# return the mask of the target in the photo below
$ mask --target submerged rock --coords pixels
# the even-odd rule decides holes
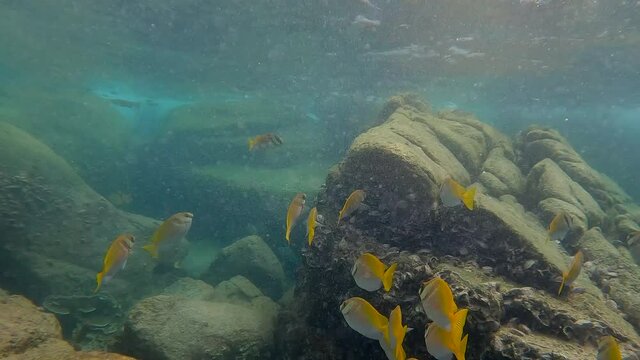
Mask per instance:
[[[53,314],[49,314],[42,311],[22,296],[9,295],[0,290],[0,358],[23,360],[48,360],[69,359],[88,360],[92,359],[117,360],[134,359],[126,356],[111,353],[91,352],[78,352],[68,343],[62,339],[62,331],[60,325]]]
[[[284,290],[285,282],[285,278],[284,271],[280,262],[269,246],[257,235],[246,237],[236,241],[223,249],[213,261],[207,273],[202,276],[204,280],[213,284],[217,284],[224,280],[229,279],[237,275],[241,275],[250,280],[260,288],[262,292],[274,299],[279,299]]]
[[[202,294],[216,293],[216,298],[211,301],[192,294],[159,295],[145,299],[136,304],[130,312],[126,323],[122,347],[128,353],[140,358],[164,360],[181,359],[262,359],[268,357],[273,345],[273,333],[278,307],[274,302],[258,293],[248,301],[218,295],[218,289],[214,289],[207,285],[199,284]],[[168,288],[170,294],[177,287],[195,280],[184,279]]]
[[[321,359],[322,355],[343,358],[383,357],[380,347],[349,328],[339,311],[340,302],[352,296],[362,296],[384,315],[400,304],[405,323],[415,330],[407,334],[405,349],[408,355],[420,357],[426,352],[422,331],[428,321],[421,310],[418,294],[420,283],[438,275],[450,283],[458,306],[470,308],[465,329],[469,334],[468,359],[574,358],[573,354],[594,355],[597,338],[606,334],[614,335],[627,351],[637,349],[640,339],[634,328],[619,311],[608,304],[606,296],[584,271],[574,284],[582,290],[557,298],[561,273],[567,268],[575,249],[568,241],[566,250],[547,239],[546,218],[541,222],[536,213],[557,211],[555,199],[571,207],[586,226],[596,223],[607,223],[607,216],[597,199],[550,159],[543,160],[532,169],[521,164],[508,138],[472,117],[461,113],[424,114],[411,106],[398,105],[385,123],[366,132],[355,140],[346,157],[328,176],[325,191],[320,193],[317,207],[328,219],[328,227],[318,234],[314,246],[304,253],[295,294],[297,306],[282,314],[280,333],[287,334],[278,346],[288,353],[304,358]],[[353,262],[364,252],[372,252],[386,264],[399,263],[390,293],[363,291],[356,286],[350,273]],[[446,208],[438,206],[440,185],[448,175],[465,184],[479,187],[473,212],[462,207]],[[365,189],[367,208],[357,212],[343,225],[335,227],[330,214],[337,214],[345,198],[354,189]],[[327,354],[314,347],[313,343],[321,343]],[[401,216],[396,213],[398,203],[403,203]],[[554,355],[553,346],[558,346],[559,353]],[[627,288],[634,297],[638,291]]]

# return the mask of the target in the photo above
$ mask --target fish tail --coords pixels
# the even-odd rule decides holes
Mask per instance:
[[[468,337],[468,333],[462,339],[459,344],[459,346],[454,353],[455,356],[457,360],[465,360]]]
[[[248,141],[249,151],[251,151],[254,147],[256,143],[256,140],[254,139],[249,139]]]
[[[397,267],[397,263],[394,263],[384,272],[382,282],[383,282],[383,286],[386,292],[388,292],[391,288],[395,271]]]
[[[337,221],[337,225],[339,225],[341,220],[343,216],[343,212],[342,209],[339,213],[338,219]]]
[[[285,238],[290,245],[290,239],[291,227],[288,226],[286,231],[286,235]]]
[[[453,315],[451,325],[451,334],[454,340],[457,341],[462,337],[463,332],[466,321],[466,318],[468,313],[468,309],[461,309]]]
[[[559,297],[564,287],[565,281],[565,276],[563,275],[561,284],[558,292],[558,295]]]
[[[474,200],[476,192],[476,187],[472,187],[465,191],[463,195],[463,199],[462,200],[464,204],[469,210],[473,210],[474,208]]]
[[[98,292],[100,290],[103,278],[103,272],[99,272],[96,276],[97,287],[95,288],[94,293],[94,294]]]
[[[158,251],[158,247],[154,244],[153,243],[143,246],[143,249],[149,252],[151,256],[155,259],[157,259],[159,256]]]

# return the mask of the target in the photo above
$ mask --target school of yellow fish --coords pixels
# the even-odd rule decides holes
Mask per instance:
[[[441,278],[437,277],[423,283],[419,293],[422,308],[430,322],[425,328],[424,339],[428,353],[437,360],[465,359],[468,339],[468,334],[463,336],[468,309],[458,309],[449,284]],[[411,329],[402,324],[402,313],[400,305],[393,309],[388,318],[380,313],[363,297],[353,297],[341,302],[340,310],[348,326],[360,334],[372,340],[377,340],[389,360],[403,360],[407,359],[403,344],[405,336]],[[385,265],[381,260],[371,253],[364,253],[355,261],[351,271],[352,277],[359,288],[369,292],[375,292],[382,288],[386,292],[391,291],[394,274],[398,264]],[[440,189],[440,203],[447,208],[462,205],[469,210],[475,209],[476,187],[466,188],[451,178],[446,178]],[[554,215],[549,225],[546,240],[563,241],[573,228],[573,218],[569,213],[562,211]],[[584,261],[584,254],[578,250],[569,265],[567,271],[562,272],[562,279],[558,292],[559,297],[564,289],[570,288],[579,275]],[[366,197],[366,191],[359,189],[352,192],[347,198],[337,217],[337,225],[360,209]],[[287,213],[286,230],[286,239],[289,243],[291,231],[303,211],[305,195],[297,194],[291,202]],[[601,339],[598,344],[597,360],[614,360],[621,359],[621,354],[616,340],[609,336]],[[307,224],[308,246],[312,245],[318,214],[315,206],[309,213]],[[630,237],[629,242],[640,242],[640,231]]]
[[[468,335],[463,335],[468,309],[458,309],[449,284],[439,276],[422,283],[419,296],[423,311],[431,322],[425,326],[424,340],[429,354],[439,360],[465,359]],[[396,306],[387,317],[381,314],[364,298],[353,297],[341,302],[340,311],[349,327],[369,339],[377,340],[389,360],[407,360],[403,344],[407,332],[413,330],[402,324],[402,312],[400,306]],[[386,293],[391,290],[397,263],[387,266],[372,253],[363,253],[354,263],[351,274],[357,286],[368,292],[375,292],[382,288]],[[178,212],[162,222],[144,248],[155,260],[165,251],[172,251],[174,245],[187,235],[193,220],[193,214],[188,212]],[[129,234],[120,234],[111,244],[104,257],[102,269],[96,276],[97,285],[93,293],[98,291],[126,266],[128,257],[132,254],[135,238]],[[466,188],[451,178],[446,178],[440,189],[440,203],[446,207],[463,205],[469,210],[474,210],[476,187]],[[548,228],[547,240],[562,241],[571,232],[573,221],[571,215],[566,212],[559,212],[552,219]],[[304,211],[307,194],[297,193],[291,201],[286,214],[285,240],[291,244],[291,233]],[[366,194],[364,190],[359,189],[352,192],[346,200],[337,217],[337,225],[363,207]],[[579,275],[584,261],[584,254],[578,250],[567,270],[563,272],[558,297],[562,294],[563,289],[570,288]],[[598,341],[598,360],[608,360],[621,359],[621,352],[615,339],[610,335]],[[306,234],[308,246],[312,246],[317,226],[323,226],[317,208],[313,207],[308,213]],[[269,133],[249,139],[249,149],[282,144],[282,140],[276,135]],[[640,232],[630,235],[629,243],[640,242]]]

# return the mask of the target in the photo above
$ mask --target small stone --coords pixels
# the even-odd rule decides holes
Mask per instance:
[[[616,302],[614,300],[610,299],[606,301],[606,305],[610,308],[614,310],[618,310],[618,306]]]

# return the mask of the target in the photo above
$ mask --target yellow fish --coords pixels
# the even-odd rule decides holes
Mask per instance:
[[[402,315],[400,306],[397,306],[391,313],[389,317],[388,326],[384,335],[383,339],[380,340],[380,344],[389,360],[406,360],[406,354],[402,346],[408,327],[402,325]]]
[[[450,177],[447,177],[441,187],[440,194],[441,203],[446,207],[451,207],[456,206],[462,203],[470,210],[474,209],[474,200],[476,192],[476,188],[474,187],[466,188],[461,185]]]
[[[563,272],[562,277],[562,281],[558,293],[560,295],[565,285],[570,286],[577,278],[580,273],[582,267],[583,261],[583,253],[579,250],[575,255],[568,271]]]
[[[452,354],[459,360],[464,360],[465,358],[468,336],[467,334],[461,339],[468,311],[468,309],[462,309],[455,314],[453,321],[453,325],[451,331],[446,330],[434,322],[429,325],[425,333],[425,341],[428,352],[434,357],[439,360],[450,360]]]
[[[351,273],[357,285],[361,288],[368,291],[376,291],[382,287],[388,292],[391,288],[393,280],[393,276],[398,264],[395,263],[388,267],[384,264],[375,256],[369,253],[364,253],[357,259],[352,268]]]
[[[573,218],[567,213],[563,211],[557,213],[549,224],[547,241],[550,240],[557,240],[562,241],[565,237],[570,231],[573,225]]]
[[[312,243],[314,238],[315,232],[315,228],[317,224],[317,215],[318,217],[317,208],[315,207],[310,210],[308,217],[307,224],[307,230],[308,244],[310,247]]]
[[[423,283],[419,293],[422,305],[425,312],[429,319],[436,323],[442,328],[447,331],[451,331],[451,325],[454,320],[454,316],[458,309],[457,305],[456,305],[450,288],[447,282],[439,277],[437,277],[427,282]]]
[[[283,141],[278,135],[271,133],[265,133],[267,134],[258,135],[248,140],[249,150],[250,151],[254,150],[254,148],[258,148],[265,147],[271,145],[282,145]]]
[[[598,342],[598,351],[597,360],[621,360],[622,358],[619,346],[616,341],[614,337],[610,336],[606,336],[601,338]]]
[[[159,256],[159,252],[163,247],[174,245],[185,237],[191,227],[193,218],[193,214],[188,212],[180,212],[173,215],[163,222],[156,230],[152,236],[149,243],[142,248],[150,253],[152,257],[157,259]]]
[[[104,258],[102,271],[96,275],[97,286],[93,293],[97,293],[101,287],[102,283],[110,281],[117,273],[119,271],[125,268],[128,257],[132,250],[135,240],[135,236],[128,234],[121,234],[111,244]]]
[[[365,192],[362,190],[355,190],[348,197],[339,213],[338,222],[338,226],[342,219],[350,215],[358,209],[364,200],[366,196]]]
[[[365,299],[358,297],[353,297],[344,301],[340,306],[340,310],[347,324],[354,330],[364,336],[371,339],[378,340],[383,339],[386,330],[388,325],[388,319],[382,315],[369,303]]]
[[[295,225],[303,210],[306,198],[306,194],[302,193],[297,193],[290,203],[287,213],[286,224],[286,239],[290,244],[290,235],[291,231]]]

